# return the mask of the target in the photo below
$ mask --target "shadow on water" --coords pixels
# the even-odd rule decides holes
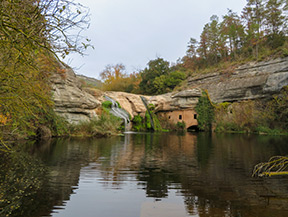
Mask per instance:
[[[157,217],[182,216],[283,216],[288,216],[288,177],[266,178],[251,178],[251,173],[255,164],[265,161],[274,155],[288,155],[287,137],[271,137],[267,136],[188,133],[181,135],[170,133],[158,134],[148,133],[146,134],[128,134],[123,137],[116,137],[107,139],[60,139],[39,143],[32,143],[20,146],[11,155],[1,154],[0,163],[0,216],[60,216],[93,216],[142,217],[153,216]]]

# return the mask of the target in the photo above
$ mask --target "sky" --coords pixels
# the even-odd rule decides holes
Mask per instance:
[[[109,63],[113,65],[120,63],[124,65],[127,73],[136,72],[146,67],[149,61],[160,57],[172,63],[176,63],[177,60],[185,55],[188,43],[191,37],[195,38],[198,40],[205,24],[209,22],[212,15],[217,15],[221,21],[222,16],[226,14],[228,8],[240,14],[247,1],[245,0],[162,0],[74,0],[90,8],[90,26],[88,30],[82,32],[83,35],[88,37],[95,49],[89,48],[84,56],[77,54],[71,54],[63,60],[73,68],[76,73],[99,79],[99,75]]]

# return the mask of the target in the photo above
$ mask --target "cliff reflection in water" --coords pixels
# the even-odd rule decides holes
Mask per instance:
[[[59,216],[70,216],[64,212],[69,212],[69,203],[76,205],[77,197],[81,197],[81,203],[86,203],[86,209],[78,208],[85,217],[89,209],[102,210],[101,216],[107,216],[106,209],[101,203],[107,197],[111,217],[114,208],[115,216],[147,216],[143,210],[150,198],[156,204],[164,204],[164,200],[173,203],[169,198],[177,197],[184,204],[183,209],[184,214],[180,216],[288,216],[288,177],[259,179],[250,177],[255,164],[267,160],[273,155],[288,155],[287,137],[276,137],[237,135],[195,134],[188,133],[184,135],[168,134],[131,134],[120,137],[105,139],[75,140],[56,140],[50,143],[37,145],[27,145],[25,151],[37,159],[42,161],[48,172],[47,184],[39,191],[44,198],[42,206],[41,216],[48,215]],[[119,199],[115,196],[122,191],[128,191],[127,195]],[[130,205],[133,200],[139,203],[139,207]],[[93,208],[87,205],[94,199]],[[163,216],[170,216],[164,213],[169,209],[163,209]],[[146,196],[136,196],[145,192]],[[120,213],[122,209],[128,213]],[[129,194],[134,196],[128,199]],[[109,192],[113,191],[111,198]]]

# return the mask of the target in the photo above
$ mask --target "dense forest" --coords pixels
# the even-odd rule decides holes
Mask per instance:
[[[190,75],[194,73],[204,73],[219,67],[223,70],[229,70],[229,67],[249,61],[254,61],[263,60],[267,58],[274,58],[288,55],[287,26],[287,18],[288,2],[281,0],[248,0],[240,15],[228,9],[227,14],[220,19],[217,15],[211,16],[210,22],[204,25],[203,30],[198,41],[194,38],[190,38],[185,56],[178,59],[177,63],[172,65],[167,61],[162,58],[157,58],[148,62],[147,67],[139,72],[134,72],[130,74],[125,73],[125,67],[121,64],[107,66],[105,70],[101,73],[101,77],[104,82],[104,90],[113,90],[152,95],[161,94],[171,91],[178,86]]]

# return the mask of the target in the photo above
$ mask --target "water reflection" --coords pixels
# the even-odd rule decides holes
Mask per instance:
[[[31,216],[51,216],[55,217],[92,216],[111,217],[160,216],[202,216],[288,216],[288,177],[251,179],[251,172],[255,164],[268,159],[273,155],[288,155],[287,137],[275,137],[243,135],[197,134],[188,133],[184,135],[168,134],[128,134],[123,137],[118,137],[106,139],[69,139],[55,140],[49,143],[36,145],[32,144],[27,146],[22,152],[39,161],[29,161],[33,165],[44,165],[46,173],[39,176],[45,178],[47,184],[41,186],[36,192],[46,199],[41,202],[41,211],[34,212]],[[7,164],[3,160],[2,164],[8,168]],[[22,216],[30,216],[26,214]]]

